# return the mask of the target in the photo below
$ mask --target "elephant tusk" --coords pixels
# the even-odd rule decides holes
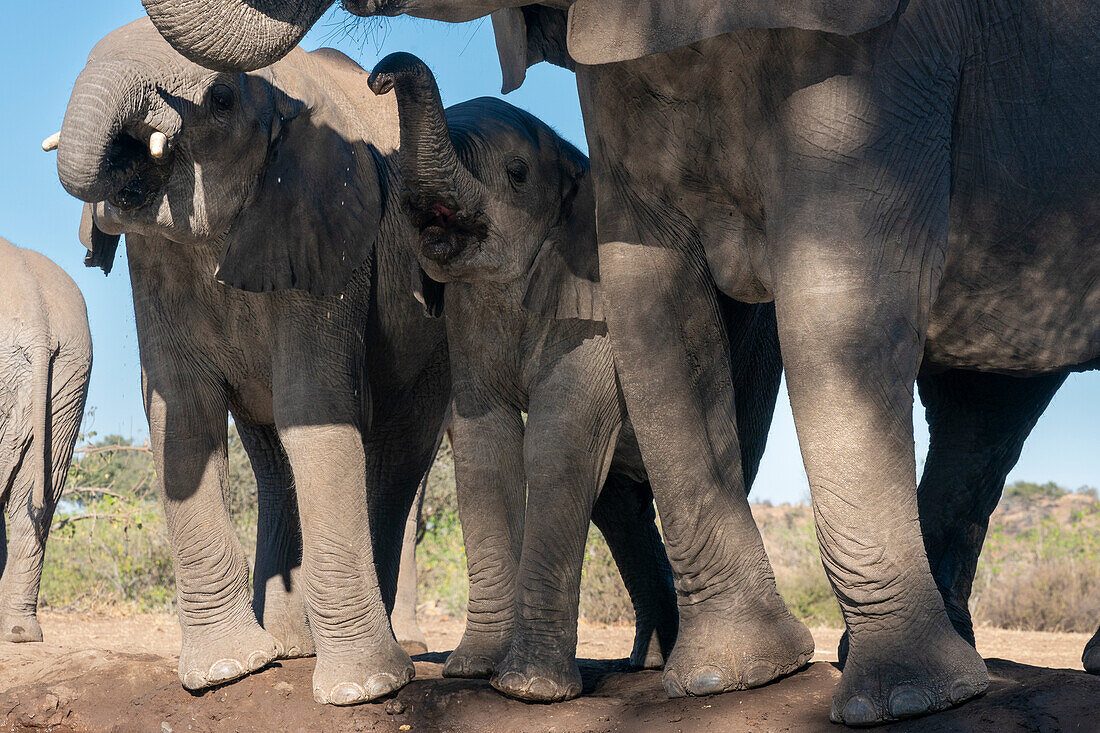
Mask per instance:
[[[154,159],[159,160],[163,158],[167,151],[168,140],[165,134],[159,131],[154,131],[149,138],[149,148],[150,154]]]
[[[50,152],[58,149],[60,138],[60,132],[56,132],[43,140],[41,144],[43,151]]]

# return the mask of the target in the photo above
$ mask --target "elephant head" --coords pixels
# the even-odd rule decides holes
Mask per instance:
[[[319,295],[339,292],[353,268],[368,259],[379,223],[381,209],[377,151],[365,140],[369,133],[334,95],[336,85],[321,83],[328,66],[352,63],[327,51],[308,54],[298,50],[277,65],[249,74],[214,73],[186,60],[166,44],[146,18],[110,33],[95,46],[73,89],[57,145],[59,179],[68,192],[86,203],[81,239],[92,251],[87,262],[109,271],[119,234],[128,233],[160,237],[184,247],[221,242],[219,280],[252,291],[301,287]]]
[[[442,283],[451,281],[511,283],[524,278],[524,306],[547,317],[601,319],[593,191],[586,157],[535,117],[500,100],[482,97],[444,110],[433,75],[420,58],[401,52],[383,59],[370,76],[370,86],[378,95],[394,90],[399,109],[401,174],[406,187],[405,208],[419,235],[414,245],[423,275],[418,295],[430,313],[438,315],[442,307]]]
[[[513,16],[503,24],[510,32],[519,27],[521,7],[568,11],[568,48],[578,63],[601,64],[663,52],[717,35],[742,29],[791,27],[851,35],[882,24],[897,12],[900,0],[740,0],[731,3],[706,0],[550,0],[541,4],[512,0],[343,0],[344,7],[351,13],[362,16],[405,14],[456,23],[502,11]],[[335,0],[143,0],[146,10],[166,39],[185,56],[204,66],[219,70],[251,70],[270,64],[291,50]],[[503,38],[507,50],[523,36]]]

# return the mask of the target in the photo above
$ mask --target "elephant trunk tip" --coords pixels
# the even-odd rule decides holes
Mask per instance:
[[[377,63],[369,77],[368,84],[372,91],[377,95],[383,95],[392,90],[399,80],[406,79],[418,79],[422,81],[426,81],[431,78],[431,73],[424,61],[412,54],[405,52],[396,52],[387,56]]]

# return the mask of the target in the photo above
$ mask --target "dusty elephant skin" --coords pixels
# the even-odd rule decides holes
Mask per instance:
[[[36,613],[45,548],[55,508],[62,493],[84,411],[92,360],[92,349],[85,303],[77,286],[62,269],[39,253],[18,248],[0,237],[0,441],[0,511],[7,510],[7,528],[0,518],[0,640],[12,642],[43,641]]]
[[[600,320],[594,210],[587,158],[537,119],[497,99],[476,99],[444,110],[434,78],[421,59],[399,52],[380,61],[369,79],[375,93],[395,92],[401,125],[400,155],[408,214],[421,233],[413,248],[419,260],[417,296],[430,314],[445,315],[453,381],[456,482],[470,577],[470,591],[465,634],[442,670],[449,677],[491,677],[494,688],[516,698],[546,703],[576,697],[582,690],[576,655],[580,576],[589,518],[601,529],[619,566],[636,612],[637,626],[631,661],[637,667],[660,667],[675,638],[677,614],[670,569],[654,520],[652,497],[617,385],[606,330]]]
[[[968,629],[962,606],[998,482],[1065,372],[1093,368],[1100,353],[1100,260],[1094,256],[1100,152],[1094,133],[1098,81],[1097,6],[1088,2],[889,0],[711,3],[610,0],[566,1],[502,10],[495,17],[507,84],[517,85],[528,62],[577,62],[583,111],[593,159],[606,316],[624,392],[662,516],[683,598],[707,588],[705,601],[681,608],[680,640],[665,670],[671,694],[712,692],[731,687],[744,667],[716,641],[719,627],[733,628],[734,648],[751,641],[726,622],[746,589],[768,584],[767,562],[744,523],[747,508],[716,505],[741,477],[724,460],[736,443],[729,411],[728,361],[713,288],[740,301],[775,301],[790,395],[813,496],[824,562],[844,611],[852,640],[831,717],[852,724],[871,724],[940,710],[979,695],[988,683],[983,664],[952,624]],[[305,31],[285,1],[249,2],[250,9],[282,24],[219,35],[189,0],[144,0],[159,27],[177,46],[194,48],[200,34],[215,63],[244,62]],[[353,12],[467,19],[501,7],[490,0],[365,0],[347,3]],[[911,426],[913,390],[918,377],[928,388],[936,454],[917,490]],[[1018,399],[1005,424],[959,432],[981,420],[981,405]],[[209,16],[235,11],[240,0],[218,0]],[[978,459],[961,474],[950,471],[967,454]],[[1091,670],[1097,666],[1095,641],[1084,656]],[[299,15],[320,12],[329,2],[317,0]]]
[[[406,286],[413,257],[401,239],[416,235],[396,212],[393,156],[398,137],[395,105],[368,93],[364,71],[337,51],[295,52],[285,61],[255,74],[213,74],[176,55],[145,18],[110,34],[96,46],[75,85],[60,136],[57,171],[67,191],[88,202],[82,236],[91,249],[88,261],[109,271],[119,235],[125,232],[139,339],[145,404],[174,556],[183,644],[178,671],[185,687],[196,691],[261,669],[275,659],[317,653],[313,691],[319,701],[345,705],[383,696],[412,679],[413,663],[394,639],[386,611],[393,601],[405,517],[435,449],[450,390],[443,325],[424,318]],[[257,477],[260,507],[254,587],[250,592],[246,559],[225,512],[227,415],[232,413]],[[313,292],[246,292],[223,283],[256,290],[296,287],[309,277]],[[316,256],[315,240],[330,242],[332,259]]]

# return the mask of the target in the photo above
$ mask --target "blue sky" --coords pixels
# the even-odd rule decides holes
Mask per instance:
[[[20,246],[44,252],[72,275],[86,295],[96,357],[88,406],[95,412],[84,428],[101,434],[117,432],[142,441],[148,433],[140,395],[140,371],[128,275],[121,255],[110,278],[82,266],[83,250],[76,237],[81,205],[64,192],[57,180],[54,157],[39,150],[40,140],[60,128],[69,93],[91,47],[105,34],[144,13],[139,0],[97,0],[93,2],[42,0],[32,3],[10,4],[0,33],[0,235]],[[401,49],[423,57],[437,74],[445,103],[450,104],[478,96],[499,95],[500,77],[490,23],[486,20],[458,26],[408,19],[354,22],[334,8],[304,40],[307,50],[327,45],[342,50],[368,69],[382,56]],[[1058,482],[1067,486],[1100,485],[1100,432],[1095,413],[1100,400],[1100,374],[1073,375],[1037,426],[1011,479]],[[581,148],[586,149],[573,75],[542,63],[530,71],[524,87],[506,98],[540,117]],[[758,500],[798,501],[809,495],[786,395],[782,392],[768,448],[753,494]],[[919,463],[928,443],[919,407],[916,422]]]

